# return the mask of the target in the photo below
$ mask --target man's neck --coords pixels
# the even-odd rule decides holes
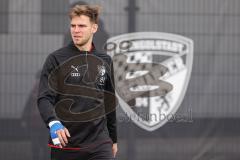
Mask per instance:
[[[74,45],[81,51],[90,51],[92,47],[92,43],[88,43],[90,44],[85,44],[84,46]]]

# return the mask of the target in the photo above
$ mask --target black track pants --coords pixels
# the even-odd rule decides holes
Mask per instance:
[[[51,160],[114,160],[112,152],[112,143],[110,142],[106,142],[108,143],[103,143],[94,145],[86,148],[84,148],[77,150],[68,150],[56,148],[51,148]]]

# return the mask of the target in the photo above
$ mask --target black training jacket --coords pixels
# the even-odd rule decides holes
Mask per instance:
[[[92,50],[90,52],[86,51],[80,51],[72,42],[67,46],[62,48],[52,53],[47,57],[43,67],[40,79],[38,99],[38,108],[43,119],[47,126],[52,120],[58,120],[69,130],[71,137],[67,139],[69,141],[66,147],[80,147],[107,141],[117,142],[116,113],[115,109],[116,107],[116,101],[114,87],[114,83],[112,61],[110,57],[106,54],[96,51],[93,44]],[[50,144],[52,144],[50,139]]]

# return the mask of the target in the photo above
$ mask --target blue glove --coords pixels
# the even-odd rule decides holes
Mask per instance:
[[[58,136],[56,132],[59,130],[64,129],[64,127],[61,123],[60,121],[58,121],[54,122],[54,123],[50,125],[50,134],[52,141],[54,145],[60,145],[61,144],[59,140]]]

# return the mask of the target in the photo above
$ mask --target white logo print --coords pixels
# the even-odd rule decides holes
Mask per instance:
[[[73,66],[74,65],[70,65],[72,66],[70,67],[78,72],[78,68]]]
[[[97,68],[98,66],[98,84],[100,85],[104,85],[106,78],[105,76],[106,70],[105,66],[101,65],[103,66],[98,65]]]
[[[190,39],[179,35],[157,32],[139,32],[135,33],[125,34],[110,38],[107,42],[107,54],[113,58],[114,62],[114,73],[119,77],[115,77],[115,86],[117,93],[116,93],[121,107],[127,115],[135,124],[144,129],[149,131],[153,131],[164,125],[168,120],[169,115],[174,115],[180,106],[184,97],[187,88],[191,73],[193,60],[193,41]],[[134,86],[128,85],[133,82],[135,82]],[[138,77],[145,77],[139,80]],[[159,88],[160,91],[156,92]],[[125,75],[124,72],[128,72]],[[165,89],[165,94],[163,93]]]
[[[76,66],[71,65],[71,68],[74,69],[71,73],[71,76],[74,77],[80,77],[80,72],[79,74],[78,67],[80,66],[74,67]]]

